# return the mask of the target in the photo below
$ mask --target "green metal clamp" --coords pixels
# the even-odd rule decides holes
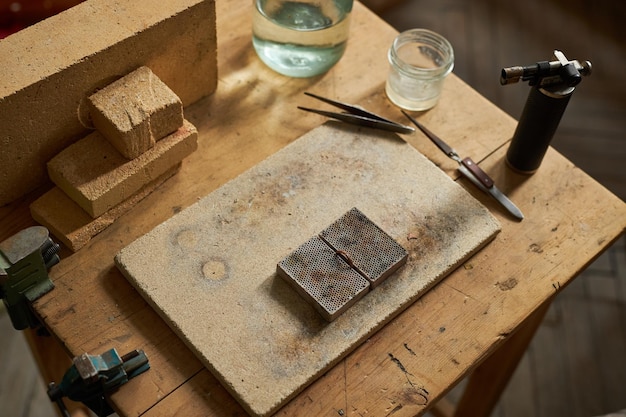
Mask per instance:
[[[114,391],[134,377],[148,370],[150,366],[147,357],[143,351],[135,350],[125,355],[120,357],[115,349],[111,349],[101,355],[97,356],[85,354],[73,358],[73,364],[66,372],[60,384],[50,383],[48,390],[48,397],[58,405],[63,416],[70,416],[62,399],[66,397],[73,401],[80,402],[88,407],[99,417],[105,417],[115,412],[106,400],[105,395]]]
[[[48,269],[59,262],[59,245],[52,241],[46,228],[42,226],[33,226],[21,231],[0,243],[0,296],[3,300],[15,329],[22,330],[29,327],[34,328],[39,327],[39,321],[30,307],[31,303],[54,288],[54,285],[48,276]]]

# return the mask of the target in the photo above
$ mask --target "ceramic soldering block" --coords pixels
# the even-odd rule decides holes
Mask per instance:
[[[96,218],[134,194],[146,185],[180,162],[197,148],[197,129],[186,120],[182,127],[172,134],[159,141],[151,148],[135,159],[127,160],[97,131],[91,134],[67,148],[51,160],[48,164],[48,173],[53,182],[90,215]]]
[[[328,123],[311,131],[161,224],[120,251],[115,258],[115,263],[125,277],[251,416],[280,415],[279,409],[365,341],[494,238],[501,228],[498,220],[464,188],[398,136],[378,130]],[[277,264],[310,238],[317,235],[355,206],[409,253],[406,264],[335,319],[330,324],[277,274]],[[357,264],[357,256],[349,252],[350,244],[341,249]],[[328,250],[328,255],[339,262],[337,250]],[[342,241],[343,232],[336,235]]]
[[[100,132],[122,155],[129,159],[135,158],[154,146],[155,142],[175,131],[183,125],[183,107],[180,98],[147,67],[143,66],[98,91],[89,97],[88,103],[91,119],[94,125]]]

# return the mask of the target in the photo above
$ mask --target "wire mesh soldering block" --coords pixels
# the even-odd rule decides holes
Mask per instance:
[[[316,236],[306,242],[280,262],[277,267],[278,274],[294,287],[299,294],[308,302],[328,321],[333,320],[367,293],[369,289],[369,282],[357,272],[320,238]]]
[[[342,255],[362,275],[370,282],[371,288],[375,288],[399,268],[407,262],[408,252],[392,238],[356,208],[353,208],[319,234],[321,238],[338,253]]]
[[[278,273],[298,291],[300,295],[316,308],[326,320],[331,321],[365,295],[370,288],[374,288],[406,262],[408,255],[405,249],[401,246],[357,209],[353,208],[315,237],[308,241],[279,263],[277,267]]]

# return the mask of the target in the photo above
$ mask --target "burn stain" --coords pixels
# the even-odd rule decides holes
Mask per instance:
[[[402,371],[406,378],[409,385],[410,386],[403,390],[402,394],[403,400],[407,403],[418,405],[424,405],[428,404],[429,398],[429,392],[423,387],[418,386],[409,378],[415,376],[408,371],[402,362],[391,353],[388,353],[390,360]]]
[[[317,361],[325,355],[324,350],[317,352],[315,350],[317,335],[321,328],[317,328],[313,327],[309,329],[304,328],[299,332],[295,334],[283,334],[274,331],[268,327],[266,334],[263,338],[267,343],[263,343],[271,352],[276,359],[272,361],[271,370],[273,375],[277,378],[286,378],[306,372],[310,369],[310,363],[303,361],[303,356],[313,361]],[[318,325],[324,326],[323,319]]]
[[[198,237],[195,231],[190,229],[182,229],[176,234],[175,239],[176,244],[182,248],[188,250],[190,250],[196,247],[198,243]]]
[[[407,343],[404,343],[403,345],[405,348],[411,355],[416,356],[416,353],[409,347]]]
[[[429,393],[424,387],[418,387],[412,386],[407,388],[402,391],[402,397],[406,403],[408,403],[423,406],[427,405],[429,401]]]
[[[449,243],[450,239],[456,234],[459,229],[459,219],[451,214],[443,212],[436,215],[422,215],[412,212],[410,214],[410,226],[406,236],[411,259],[421,258],[428,254],[438,252]]]
[[[435,250],[439,247],[442,238],[439,233],[427,224],[415,224],[410,228],[408,235],[408,250],[412,253],[423,255]]]
[[[219,259],[211,259],[204,263],[202,267],[202,272],[204,277],[211,281],[222,281],[228,277],[228,270],[227,266],[223,260]]]
[[[130,340],[133,335],[126,333],[128,334],[123,334],[113,338],[113,340],[114,340],[121,344],[125,343],[129,340]]]
[[[413,376],[407,370],[400,360],[393,355],[392,353],[388,353],[388,355],[391,361],[395,363],[402,372],[406,375],[410,375]]]
[[[72,304],[67,308],[61,311],[55,318],[57,320],[63,319],[70,315],[76,314],[76,304]]]
[[[312,163],[303,163],[295,167],[291,165],[287,168],[276,171],[270,171],[260,174],[256,179],[257,184],[254,188],[262,191],[253,196],[253,199],[248,199],[244,201],[236,208],[240,211],[247,211],[253,204],[257,210],[273,208],[277,206],[286,206],[301,190],[305,190],[310,186],[309,182],[314,168]]]
[[[518,283],[517,279],[515,278],[510,278],[503,282],[497,282],[495,285],[502,291],[508,291],[513,289]]]

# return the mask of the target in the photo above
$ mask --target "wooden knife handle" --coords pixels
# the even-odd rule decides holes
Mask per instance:
[[[467,157],[462,160],[462,163],[486,188],[492,188],[494,185],[494,181],[489,177],[487,173],[482,170],[471,158]]]

